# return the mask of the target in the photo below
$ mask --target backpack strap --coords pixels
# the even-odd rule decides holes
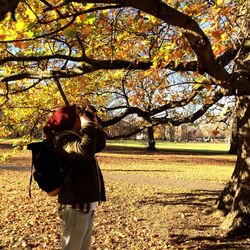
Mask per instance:
[[[33,168],[34,166],[33,161],[32,159],[31,170],[30,178],[29,185],[29,196],[31,199],[31,188],[33,176]]]

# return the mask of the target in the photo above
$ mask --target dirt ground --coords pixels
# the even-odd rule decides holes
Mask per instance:
[[[198,180],[176,179],[166,178],[159,173],[155,175],[148,175],[140,172],[135,174],[118,168],[114,169],[105,168],[105,166],[112,163],[118,166],[125,158],[121,154],[132,154],[125,160],[128,164],[141,161],[140,157],[145,158],[145,151],[131,152],[118,149],[116,158],[108,149],[99,158],[100,165],[104,167],[103,172],[105,179],[108,200],[97,208],[95,215],[95,220],[92,241],[92,249],[106,250],[113,249],[127,249],[131,250],[154,249],[250,249],[250,238],[231,239],[224,237],[223,233],[219,228],[223,218],[207,212],[215,202],[225,183],[207,182]],[[0,165],[0,211],[0,249],[60,249],[60,220],[57,215],[57,205],[56,198],[49,197],[38,189],[35,183],[32,184],[32,198],[28,198],[28,191],[30,171],[30,154],[20,153]],[[172,161],[180,158],[177,152],[168,153],[159,151],[154,153],[148,153],[146,159],[153,163],[162,159]],[[219,157],[211,160],[211,164],[219,164],[223,165],[235,163],[230,160],[224,161]],[[0,145],[2,155],[9,150],[9,145]],[[194,157],[194,161],[204,161],[203,157]],[[180,159],[185,162],[185,154]],[[191,159],[186,154],[186,161]]]

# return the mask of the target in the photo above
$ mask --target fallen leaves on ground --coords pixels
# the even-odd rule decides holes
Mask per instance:
[[[93,235],[92,240],[92,249],[104,250],[113,249],[193,249],[206,246],[214,243],[214,239],[217,239],[219,245],[223,241],[218,235],[218,231],[219,219],[213,217],[202,213],[203,209],[207,208],[216,197],[217,193],[212,191],[196,192],[182,192],[175,190],[164,188],[154,188],[149,185],[136,185],[114,182],[106,180],[108,201],[102,204],[96,209]],[[1,194],[1,200],[0,205],[1,213],[0,221],[1,219],[0,249],[60,249],[60,237],[61,233],[60,220],[57,214],[57,203],[56,198],[50,197],[38,189],[35,183],[32,184],[32,198],[28,197],[29,172],[25,171],[18,171],[0,170],[1,182],[0,186]],[[245,244],[249,243],[245,240]]]
[[[219,190],[206,190],[205,181],[203,190],[191,190],[184,187],[180,189],[154,185],[149,182],[150,176],[156,177],[155,172],[163,178],[170,177],[169,165],[165,158],[161,165],[145,164],[146,175],[144,171],[131,170],[146,161],[139,159],[131,161],[126,159],[127,167],[119,157],[111,162],[104,158],[100,157],[100,162],[105,172],[113,173],[121,175],[130,168],[131,175],[135,172],[139,181],[131,183],[126,179],[130,176],[126,174],[119,181],[108,178],[105,179],[107,192],[107,202],[103,203],[96,209],[91,250],[115,250],[124,249],[132,250],[193,249],[250,249],[250,243],[248,239],[229,240],[223,237],[218,227],[222,220],[202,211],[211,208],[219,194]],[[32,198],[29,198],[28,191],[30,174],[28,170],[27,155],[24,161],[16,158],[14,162],[10,162],[0,168],[0,245],[0,249],[60,249],[61,223],[57,213],[57,201],[55,197],[50,197],[39,189],[34,181],[32,185]],[[179,177],[188,180],[183,174],[178,166]],[[165,171],[159,172],[163,167],[165,163]],[[207,179],[204,173],[203,180]],[[171,173],[175,169],[171,167]],[[125,169],[120,171],[121,167]]]

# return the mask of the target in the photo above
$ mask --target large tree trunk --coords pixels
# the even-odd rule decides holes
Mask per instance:
[[[181,141],[188,142],[189,137],[188,136],[188,131],[187,124],[182,124],[181,127]]]
[[[175,127],[174,126],[170,126],[169,129],[169,138],[170,142],[175,142]]]
[[[245,234],[250,235],[250,96],[246,96],[239,90],[237,90],[238,98],[236,111],[237,127],[237,139],[238,145],[236,166],[231,179],[221,194],[217,205],[219,210],[223,211],[226,217],[221,226],[222,229],[225,229],[228,236],[236,236]],[[242,49],[236,61],[236,65],[235,70],[238,74],[238,79],[244,78],[248,83],[250,89],[250,76],[249,72],[250,66],[250,54],[248,46],[250,42],[249,31],[249,15],[247,9],[247,2],[242,1],[242,6],[239,7],[239,24],[241,24],[242,44],[246,45]]]
[[[148,134],[148,145],[147,149],[152,150],[156,150],[155,146],[154,131],[153,126],[149,126],[151,127],[148,127],[148,132],[147,130]]]
[[[236,235],[244,233],[249,230],[250,220],[250,96],[239,97],[239,103],[236,115],[237,115],[238,135],[238,149],[236,166],[234,172],[230,181],[222,193],[219,204],[218,203],[218,208],[224,211],[227,215],[225,220],[221,226],[222,229],[228,230],[228,235]]]
[[[230,180],[229,181],[222,192],[221,193],[217,201],[216,207],[219,210],[225,215],[227,215],[231,210],[233,206],[233,202],[235,197],[235,195],[237,188],[238,183],[240,180],[240,175],[242,170],[241,167],[242,167],[241,162],[242,161],[241,154],[241,150],[240,152],[241,147],[237,143],[237,147],[236,149],[234,148],[236,151],[237,156],[237,160],[235,168]],[[240,104],[240,100],[238,100],[237,103],[236,113],[237,117],[235,117],[234,122],[234,132],[231,132],[235,135],[234,140],[238,143],[239,137],[238,139],[239,126],[238,122],[240,118],[241,114],[240,108],[241,108]]]

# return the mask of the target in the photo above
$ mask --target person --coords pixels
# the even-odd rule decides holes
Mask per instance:
[[[58,109],[52,116],[43,130],[47,140],[51,141],[58,156],[62,180],[59,192],[58,193],[59,213],[62,220],[62,249],[67,250],[82,250],[89,249],[94,215],[94,210],[99,202],[106,200],[104,183],[102,174],[97,161],[94,155],[104,149],[106,144],[105,134],[99,126],[96,113],[93,114],[93,121],[75,105],[70,105]]]

